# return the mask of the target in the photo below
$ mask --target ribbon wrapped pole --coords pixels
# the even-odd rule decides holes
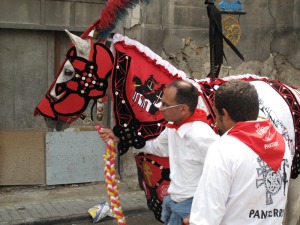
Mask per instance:
[[[117,182],[116,177],[115,163],[116,149],[115,150],[114,144],[112,140],[109,140],[106,147],[106,152],[104,156],[103,157],[105,165],[104,169],[104,173],[106,182],[106,186],[107,194],[108,194],[111,206],[113,212],[116,220],[119,225],[125,225],[127,224],[121,207],[119,194]],[[96,127],[98,134],[101,129],[100,125]]]

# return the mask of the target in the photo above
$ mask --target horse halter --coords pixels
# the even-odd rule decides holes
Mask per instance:
[[[73,84],[65,86],[69,88],[84,97],[90,98],[97,97],[103,97],[105,93],[108,86],[107,78],[111,74],[106,74],[104,78],[98,75],[98,64],[96,60],[96,56],[93,55],[87,60],[81,57],[78,57],[76,54],[72,56],[68,53],[67,57],[72,64],[75,70],[75,74],[73,78],[69,81],[63,84],[65,85],[69,82],[75,82],[76,85]],[[94,50],[94,54],[97,54],[96,48],[97,48],[96,44],[93,45]],[[77,89],[73,89],[73,86],[74,86]]]
[[[59,72],[59,76],[63,76],[67,77],[72,75],[72,78],[60,83],[56,83],[58,78],[53,83],[46,96],[36,108],[35,115],[40,114],[54,120],[61,120],[70,124],[74,121],[77,120],[87,107],[91,99],[96,100],[105,96],[108,85],[108,78],[111,74],[113,66],[113,57],[108,47],[101,43],[95,43],[91,42],[91,48],[88,60],[77,55],[75,46],[72,46],[67,53],[65,62]],[[71,64],[73,69],[63,67],[67,61]],[[55,95],[59,97],[51,96],[51,90],[55,87]]]

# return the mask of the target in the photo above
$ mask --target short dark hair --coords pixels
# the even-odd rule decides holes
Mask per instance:
[[[259,110],[259,103],[258,94],[255,88],[251,83],[241,80],[231,80],[220,86],[217,90],[215,94],[215,107],[220,115],[223,115],[222,108],[226,109],[229,114],[231,118],[234,122],[247,121],[252,120],[256,120],[258,116]]]
[[[175,87],[177,90],[175,98],[175,101],[179,104],[185,104],[189,107],[189,111],[193,113],[196,110],[198,102],[198,91],[196,87],[192,84],[186,81],[180,80],[175,80],[168,85],[168,87]]]

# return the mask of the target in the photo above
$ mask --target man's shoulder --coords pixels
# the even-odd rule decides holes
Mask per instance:
[[[236,149],[238,150],[242,148],[241,147],[245,146],[245,144],[236,138],[225,134],[221,136],[210,146],[217,149],[223,149],[227,148],[233,151]]]
[[[220,136],[217,134],[215,132],[207,123],[200,121],[195,121],[190,124],[189,127],[186,127],[188,135],[189,135],[194,138],[192,139],[203,138],[208,139],[215,140],[219,139]]]
[[[194,129],[205,129],[213,131],[213,130],[209,124],[204,121],[192,121],[194,122],[186,123]]]

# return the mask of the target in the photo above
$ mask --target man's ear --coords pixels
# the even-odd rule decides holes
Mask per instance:
[[[187,105],[183,104],[182,107],[182,111],[186,113],[190,112],[189,111],[189,107]]]
[[[228,112],[225,108],[222,108],[223,118],[223,119],[229,121],[227,120],[231,120],[231,118]]]

